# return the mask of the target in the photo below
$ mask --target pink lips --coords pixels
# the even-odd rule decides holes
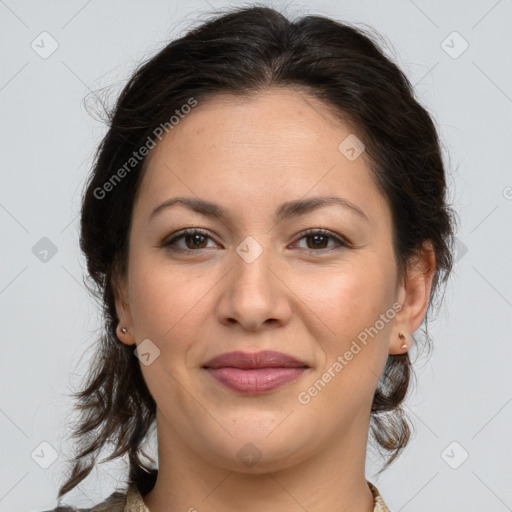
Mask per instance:
[[[285,354],[272,351],[263,351],[255,353],[249,353],[237,351],[220,355],[207,362],[204,367],[216,380],[232,390],[251,395],[255,395],[271,391],[299,377],[308,367],[305,363]]]

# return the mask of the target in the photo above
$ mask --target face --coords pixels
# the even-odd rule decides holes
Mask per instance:
[[[332,116],[327,107],[303,93],[290,89],[270,89],[252,98],[217,96],[197,106],[152,150],[133,210],[127,274],[120,281],[115,301],[121,325],[128,326],[129,334],[119,336],[123,342],[141,344],[148,356],[141,367],[146,383],[156,402],[159,442],[162,437],[215,465],[239,471],[260,472],[283,468],[353,440],[366,444],[369,416],[375,389],[389,353],[402,353],[397,333],[420,324],[422,309],[417,307],[416,316],[398,312],[397,304],[404,302],[406,290],[400,284],[392,242],[392,222],[389,207],[373,181],[365,151],[356,158],[342,141],[357,134]],[[213,357],[236,351],[247,355],[269,350],[285,354],[302,363],[292,368],[241,369],[232,367],[225,361],[215,370],[207,364]],[[217,206],[200,210],[181,202],[155,209],[176,197],[206,201]],[[321,205],[317,198],[336,198]],[[259,461],[248,464],[247,455]],[[400,317],[409,325],[399,325]]]

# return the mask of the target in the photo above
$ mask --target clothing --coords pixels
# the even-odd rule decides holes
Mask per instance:
[[[101,503],[91,508],[83,509],[78,509],[71,507],[58,507],[48,512],[151,512],[146,506],[140,493],[136,486],[129,486],[125,493],[117,491],[113,493]],[[390,512],[379,492],[375,486],[369,482],[367,482],[371,490],[374,497],[374,507],[373,512]]]

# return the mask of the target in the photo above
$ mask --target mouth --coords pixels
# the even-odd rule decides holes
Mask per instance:
[[[265,351],[254,353],[249,353],[237,351],[219,355],[206,363],[203,367],[215,380],[229,389],[248,395],[256,395],[269,392],[299,378],[309,367],[307,364],[286,354],[272,351]]]

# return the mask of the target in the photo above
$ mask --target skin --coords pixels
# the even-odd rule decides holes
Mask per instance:
[[[353,130],[333,116],[328,107],[297,89],[270,88],[249,99],[218,95],[197,105],[151,152],[133,211],[127,274],[115,279],[119,340],[132,345],[149,338],[161,353],[150,365],[140,365],[146,382],[156,402],[159,472],[155,488],[143,498],[152,512],[195,509],[201,512],[243,511],[373,511],[373,498],[365,480],[365,456],[373,395],[389,354],[401,354],[411,347],[411,335],[420,325],[426,312],[435,262],[431,245],[409,265],[405,279],[398,275],[392,244],[392,220],[388,204],[373,182],[366,153],[350,162],[337,147]],[[211,357],[234,350],[253,352],[267,349],[287,353],[310,366],[300,378],[264,395],[244,396],[217,383],[202,367]],[[402,308],[307,405],[297,401],[298,393],[308,390],[365,329],[373,325],[396,301]],[[363,211],[367,219],[342,206],[332,205],[277,222],[273,214],[284,201],[333,195],[345,198]],[[152,209],[175,196],[202,198],[226,208],[230,218],[221,220],[201,215],[179,204],[165,209],[148,221]],[[176,253],[164,243],[181,230],[198,227],[208,232],[208,239],[182,238],[174,244],[188,252]],[[257,241],[263,252],[250,264],[235,251],[248,235]],[[250,441],[262,457],[249,468],[236,453]],[[323,228],[333,233],[315,244],[314,235],[301,236],[302,230]],[[407,335],[407,349],[397,335],[401,331]],[[340,246],[337,238],[351,242],[349,246]]]

